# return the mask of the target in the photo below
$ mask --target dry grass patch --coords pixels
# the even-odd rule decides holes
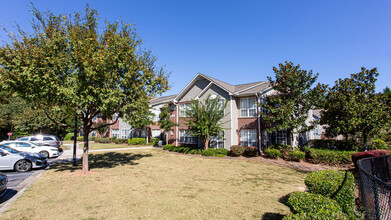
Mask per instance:
[[[306,173],[280,166],[265,163],[197,157],[169,153],[153,149],[120,152],[98,153],[90,155],[90,164],[93,174],[84,176],[77,174],[79,167],[75,169],[69,164],[62,164],[54,166],[39,179],[11,206],[2,214],[1,219],[86,219],[91,218],[102,219],[258,219],[289,214],[289,208],[278,201],[282,197],[304,185],[303,180]]]

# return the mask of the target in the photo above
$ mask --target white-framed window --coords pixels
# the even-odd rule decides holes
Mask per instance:
[[[265,146],[269,146],[270,145],[269,138],[269,134],[265,129],[264,134],[264,144]]]
[[[188,107],[192,104],[190,103],[182,103],[184,104],[179,104],[179,111],[180,109],[179,116],[182,117],[187,117],[186,110],[190,108]]]
[[[158,122],[160,119],[158,114],[156,115],[155,113],[152,117],[152,121],[154,122]]]
[[[197,137],[195,136],[190,136],[190,134],[187,134],[187,130],[179,130],[180,142],[181,143],[193,144],[197,144]]]
[[[318,126],[317,125],[313,131],[313,133],[315,136],[319,136],[320,135]]]
[[[240,132],[240,145],[243,146],[257,146],[257,134],[256,129],[241,129]]]
[[[256,105],[256,98],[254,97],[250,97],[252,98],[241,98],[240,101],[240,116],[243,117],[255,117],[257,116]]]
[[[278,130],[276,133],[276,143],[279,144],[287,144],[287,134],[286,130]]]
[[[121,130],[121,138],[126,139],[130,138],[130,129],[128,128],[124,128],[122,129]]]
[[[120,133],[119,129],[112,129],[112,137],[114,137],[119,138],[120,134]]]
[[[160,133],[161,135],[160,129],[152,129],[152,138],[159,138],[160,140]]]
[[[224,132],[220,133],[221,137],[217,136],[212,136],[210,139],[209,147],[214,148],[224,148]]]
[[[91,132],[90,135],[90,136],[95,137],[96,137],[96,133],[97,133],[95,130]]]
[[[173,135],[174,135],[174,130],[170,130],[170,134]]]

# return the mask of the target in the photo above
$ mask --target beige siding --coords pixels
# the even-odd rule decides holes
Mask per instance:
[[[196,98],[199,93],[210,83],[210,81],[202,78],[198,80],[197,80],[194,84],[183,96],[179,97],[179,102],[191,101],[191,100]]]
[[[239,141],[238,136],[238,125],[239,109],[238,105],[239,101],[239,99],[235,97],[232,97],[232,132],[231,130],[232,138],[232,145],[237,145]]]

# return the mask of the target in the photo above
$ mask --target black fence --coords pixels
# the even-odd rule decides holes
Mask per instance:
[[[357,164],[359,169],[360,181],[360,185],[359,183],[362,204],[366,212],[366,219],[376,219],[380,220],[391,219],[391,175],[391,154],[386,156],[368,158],[359,160]]]

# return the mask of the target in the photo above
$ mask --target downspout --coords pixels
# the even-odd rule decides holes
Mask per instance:
[[[175,136],[176,146],[178,146],[179,129],[179,120],[178,122],[179,118],[179,111],[178,104],[177,102],[173,104],[177,105],[176,106],[176,125],[177,123],[176,128],[176,133],[175,131],[176,135]]]
[[[230,121],[231,127],[230,125],[231,130],[230,145],[231,146],[233,146],[233,119],[232,121],[233,116],[232,116],[233,114],[232,109],[233,111],[232,99],[232,95],[230,95],[230,117],[231,123]]]
[[[258,140],[259,154],[261,154],[262,150],[262,143],[261,136],[260,121],[260,109],[259,105],[260,101],[259,98],[260,100],[259,94],[256,93],[257,101],[257,113],[258,129]]]

